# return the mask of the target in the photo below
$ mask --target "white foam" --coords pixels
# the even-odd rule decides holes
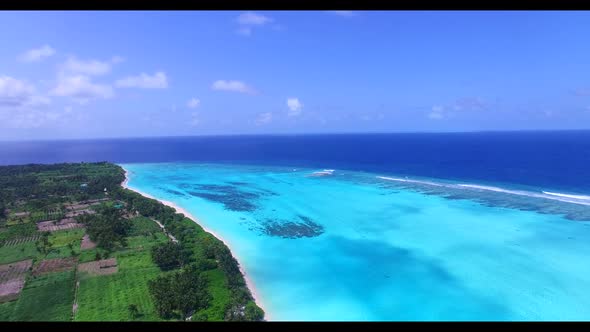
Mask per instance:
[[[317,171],[312,173],[309,175],[307,176],[328,176],[333,174],[334,170],[326,169],[322,171]]]
[[[385,177],[381,176],[377,176],[377,178],[383,179],[386,180],[404,182],[417,183],[430,185],[435,186],[444,186],[443,184],[427,181],[415,180],[404,178],[406,179],[399,178]]]
[[[557,193],[543,191],[544,194],[557,196],[571,198],[583,200],[590,200],[590,196],[580,195],[576,195]]]
[[[529,197],[541,198],[564,202],[590,206],[590,196],[580,195],[575,195],[547,192],[538,193],[527,191],[505,189],[498,187],[469,184],[447,184],[428,181],[415,180],[381,176],[377,176],[377,178],[393,181],[416,183],[460,189],[470,189],[483,190]]]
[[[497,187],[489,186],[485,186],[469,184],[457,184],[457,186],[475,189],[492,191],[497,192],[512,194],[518,195],[522,195],[526,196],[535,195],[535,194],[531,192],[512,190],[505,189]]]

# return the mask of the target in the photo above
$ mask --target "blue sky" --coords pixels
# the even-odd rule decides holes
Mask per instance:
[[[225,134],[446,131],[557,129],[590,129],[590,12],[499,12],[448,11],[398,12],[376,11],[346,12],[305,11],[101,12],[7,12],[0,12],[0,135],[1,140]]]

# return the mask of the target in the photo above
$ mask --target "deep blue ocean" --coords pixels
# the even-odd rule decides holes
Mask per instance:
[[[199,162],[333,168],[389,174],[475,182],[481,184],[505,184],[513,187],[522,186],[586,194],[590,193],[590,131],[541,131],[535,132],[420,133],[386,134],[288,135],[146,138],[10,142],[0,142],[0,165],[39,163],[107,161],[118,163]]]

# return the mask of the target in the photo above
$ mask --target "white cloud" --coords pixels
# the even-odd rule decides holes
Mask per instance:
[[[35,86],[23,80],[16,79],[8,76],[0,76],[0,107],[37,107],[49,105],[52,101],[50,99],[44,96],[36,94]]]
[[[31,96],[29,100],[23,105],[27,107],[32,107],[34,108],[47,106],[51,104],[51,99],[45,96],[37,95],[33,95],[35,96]]]
[[[191,98],[187,103],[187,107],[190,108],[196,108],[200,106],[200,100],[196,98]]]
[[[0,76],[0,106],[20,106],[24,104],[30,97],[34,92],[34,87],[26,82],[21,80],[16,79],[8,76]]]
[[[439,105],[436,105],[432,107],[432,111],[435,112],[439,113],[443,111],[444,109],[444,107]]]
[[[257,125],[263,125],[272,122],[272,113],[270,112],[265,112],[267,113],[262,113],[257,116],[256,121],[255,121]]]
[[[288,98],[287,101],[287,105],[289,109],[288,114],[288,116],[296,116],[300,115],[303,107],[303,105],[299,100],[298,98]]]
[[[67,61],[62,65],[61,69],[62,73],[66,75],[73,74],[80,74],[94,76],[103,75],[109,73],[111,70],[111,62],[106,61],[92,60],[80,60],[75,57],[69,57]]]
[[[488,103],[481,98],[477,97],[469,97],[465,98],[459,99],[454,102],[453,109],[457,111],[463,111],[461,110],[470,111],[477,111],[486,110],[488,107]]]
[[[429,113],[428,116],[431,119],[435,120],[439,120],[443,118],[445,114],[441,113],[444,111],[444,107],[439,105],[436,105],[432,107],[432,112]]]
[[[133,88],[156,89],[162,89],[168,87],[168,81],[165,72],[160,71],[151,76],[145,73],[141,73],[140,75],[136,76],[132,76],[126,77],[115,82],[115,86],[125,88]]]
[[[24,109],[17,112],[7,112],[0,109],[0,127],[4,128],[27,129],[40,127],[47,122],[56,120],[61,116],[58,113],[41,111],[33,109]]]
[[[88,76],[80,75],[67,76],[61,75],[58,79],[57,85],[51,92],[52,95],[64,97],[71,97],[76,101],[83,104],[93,99],[107,99],[114,96],[114,91],[110,85],[93,83]]]
[[[60,114],[43,110],[39,110],[39,108],[50,104],[51,100],[47,97],[36,93],[35,86],[23,80],[16,79],[8,76],[0,76],[0,127],[5,128],[15,128],[19,129],[26,128],[37,128],[49,121],[56,121],[60,116]]]
[[[237,22],[242,25],[264,25],[273,21],[273,19],[269,17],[263,15],[252,12],[247,12],[240,14],[237,19]]]
[[[438,120],[443,118],[444,117],[442,113],[434,112],[430,112],[432,113],[429,113],[428,117],[431,119]]]
[[[255,94],[256,92],[254,89],[243,82],[234,80],[216,80],[212,85],[213,90],[222,91],[241,92],[239,93]]]
[[[256,27],[261,27],[269,23],[274,21],[273,19],[264,15],[251,12],[244,12],[238,16],[236,21],[241,26],[235,31],[239,34],[245,36],[250,36],[252,33],[253,27],[258,26]]]
[[[356,16],[356,13],[354,11],[338,10],[335,10],[331,11],[327,11],[332,14],[344,17],[351,17]]]
[[[29,50],[20,56],[19,59],[24,62],[36,62],[41,60],[44,58],[49,57],[55,54],[56,53],[55,49],[54,49],[48,45],[44,45],[39,48]]]

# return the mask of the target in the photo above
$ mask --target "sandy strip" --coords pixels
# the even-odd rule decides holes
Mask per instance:
[[[146,197],[157,200],[163,204],[173,208],[178,212],[183,214],[194,222],[200,226],[207,232],[211,234],[215,237],[221,241],[229,248],[233,255],[239,262],[241,261],[234,250],[232,250],[232,246],[224,239],[216,233],[211,230],[206,228],[202,223],[198,222],[200,220],[183,208],[169,201],[158,199],[146,193],[139,191],[138,189],[132,188],[128,185],[130,176],[129,172],[124,168],[125,174],[125,179],[121,185],[121,186],[125,188],[136,192]],[[263,305],[260,297],[252,281],[241,264],[239,264],[239,268],[244,278],[248,288],[251,292],[254,299],[255,303],[265,311],[264,320],[271,320],[269,314]]]

